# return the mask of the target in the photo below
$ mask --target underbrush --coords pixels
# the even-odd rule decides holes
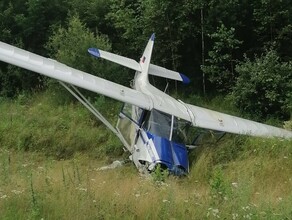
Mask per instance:
[[[292,219],[292,192],[292,142],[288,140],[259,138],[235,135],[227,135],[215,144],[204,145],[190,152],[189,156],[191,161],[190,172],[186,177],[180,178],[165,175],[158,172],[150,179],[139,175],[134,165],[130,163],[114,170],[100,171],[96,169],[109,163],[116,157],[122,157],[122,147],[118,140],[97,120],[82,106],[76,102],[66,102],[62,104],[58,98],[49,93],[43,93],[28,97],[24,95],[15,100],[1,100],[0,109],[1,114],[0,133],[0,219],[239,219]],[[102,97],[92,101],[101,106],[101,110],[113,123],[121,106],[112,101]]]
[[[42,152],[49,156],[53,156],[58,159],[71,158],[76,152],[89,152],[94,157],[98,158],[103,157],[110,153],[118,155],[122,153],[121,149],[121,145],[115,136],[97,119],[84,107],[76,101],[72,101],[65,103],[61,103],[57,96],[49,92],[34,94],[31,98],[20,94],[16,100],[8,100],[1,103],[0,108],[1,115],[0,132],[0,143],[2,148],[9,149],[16,149],[21,151],[38,152]],[[97,98],[94,102],[100,106],[96,108],[100,108],[113,125],[120,107],[120,105],[108,99],[102,98]]]

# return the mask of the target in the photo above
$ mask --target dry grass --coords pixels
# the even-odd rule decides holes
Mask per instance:
[[[63,160],[59,161],[47,158],[39,154],[8,151],[2,149],[0,156],[1,160],[0,195],[0,219],[131,219],[214,219],[219,218],[234,219],[273,219],[291,217],[290,209],[292,202],[291,197],[292,181],[291,162],[274,160],[264,161],[254,158],[233,162],[223,169],[221,182],[226,189],[226,194],[221,199],[217,191],[207,182],[213,179],[212,175],[206,178],[204,167],[210,162],[204,152],[192,169],[189,176],[181,179],[170,176],[164,183],[156,183],[150,178],[139,175],[132,164],[112,170],[98,172],[97,168],[102,166],[107,162],[95,160],[80,154],[69,160]]]

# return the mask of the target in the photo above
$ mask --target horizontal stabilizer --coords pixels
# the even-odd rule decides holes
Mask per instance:
[[[183,82],[184,84],[188,84],[190,81],[190,79],[186,76],[183,74],[170,70],[166,69],[166,68],[151,64],[150,65],[149,70],[149,74],[152,75],[161,77],[175,80]]]
[[[118,55],[108,52],[95,48],[90,48],[89,47],[88,52],[95,57],[102,58],[113,62],[129,68],[139,72],[143,71],[142,70],[140,64],[136,61],[132,59]],[[149,69],[149,73],[148,74],[156,76],[170,79],[180,81],[186,84],[190,82],[189,78],[183,74],[170,70],[167,69],[153,64],[150,64]]]
[[[129,68],[137,71],[141,72],[141,68],[140,64],[136,61],[132,59],[118,55],[95,48],[90,48],[89,47],[88,52],[95,57],[102,58],[113,62]]]

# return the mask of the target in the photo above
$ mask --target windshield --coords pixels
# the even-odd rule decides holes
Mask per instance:
[[[151,133],[156,135],[162,137],[169,139],[170,137],[171,126],[172,116],[158,111],[156,110],[152,110],[146,117],[143,127],[145,129]]]
[[[190,123],[182,119],[180,119],[174,116],[164,113],[154,109],[146,115],[145,122],[144,120],[143,128],[153,134],[173,141],[179,143],[184,143],[188,142],[188,140],[187,135],[190,127]]]

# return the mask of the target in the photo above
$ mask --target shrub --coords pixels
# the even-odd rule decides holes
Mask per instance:
[[[274,50],[269,50],[265,55],[258,57],[253,61],[247,58],[235,68],[239,75],[236,84],[233,89],[231,96],[235,104],[241,111],[249,114],[253,117],[266,118],[272,115],[283,119],[288,117],[291,107],[292,99],[291,101],[292,93],[292,63],[285,62],[281,62],[279,57]]]

